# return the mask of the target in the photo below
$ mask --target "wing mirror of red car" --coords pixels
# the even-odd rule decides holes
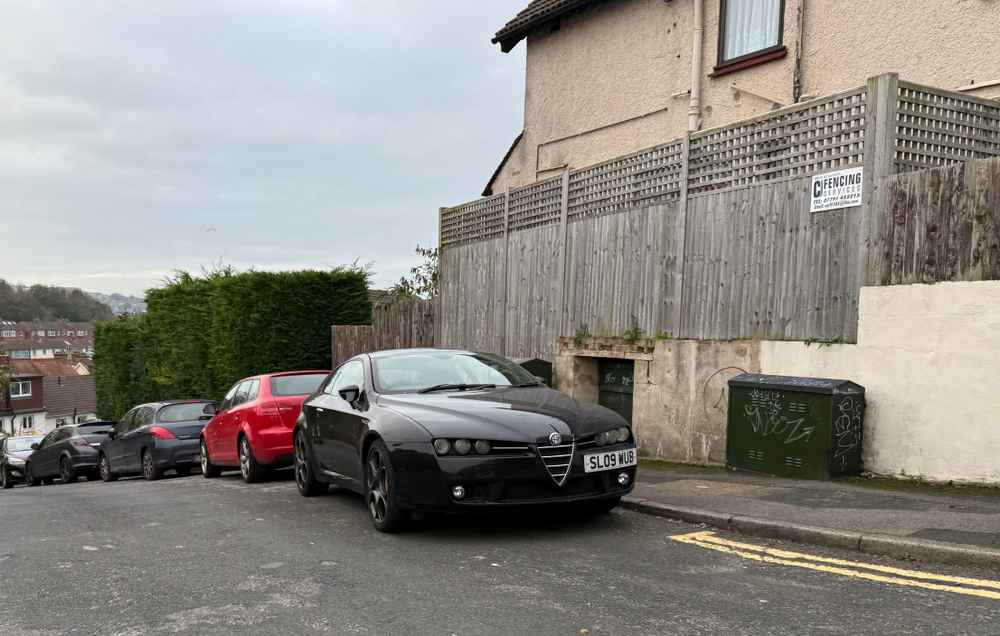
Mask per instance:
[[[355,385],[350,385],[339,390],[339,394],[341,398],[353,406],[358,401],[361,392],[359,387]]]

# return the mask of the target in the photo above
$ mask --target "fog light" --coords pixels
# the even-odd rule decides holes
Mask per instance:
[[[622,486],[628,485],[630,478],[629,473],[623,472],[619,474],[617,479],[619,484]]]
[[[452,492],[454,499],[460,500],[464,498],[466,493],[465,489],[462,485],[458,485],[453,487]]]

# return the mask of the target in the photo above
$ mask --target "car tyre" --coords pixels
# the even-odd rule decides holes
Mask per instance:
[[[161,468],[157,467],[153,458],[152,453],[147,450],[143,450],[141,456],[142,475],[148,481],[154,481],[159,480],[162,475]]]
[[[5,489],[10,489],[14,487],[14,482],[9,470],[6,466],[2,466],[4,467],[0,467],[0,488]]]
[[[309,459],[305,439],[301,431],[296,431],[294,438],[294,472],[297,489],[303,497],[314,497],[328,492],[329,488],[326,484],[319,482],[314,475]]]
[[[103,482],[115,482],[119,477],[112,471],[108,457],[102,453],[99,458],[99,464],[98,473]]]
[[[36,487],[42,485],[41,480],[36,479],[34,475],[30,464],[26,464],[24,468],[24,476],[25,484],[30,487]]]
[[[241,436],[238,443],[238,454],[241,473],[243,478],[246,483],[250,484],[259,482],[263,480],[265,473],[264,467],[259,464],[254,456],[251,444],[246,436]]]
[[[201,471],[204,478],[218,478],[221,474],[221,468],[211,463],[205,441],[202,439],[200,443],[200,453]]]
[[[365,500],[372,523],[378,532],[389,533],[397,532],[403,528],[408,517],[400,508],[398,502],[395,474],[387,447],[382,440],[377,440],[370,447],[365,465]]]
[[[60,476],[62,483],[67,484],[77,483],[78,479],[78,474],[74,467],[67,457],[60,458],[59,468]]]

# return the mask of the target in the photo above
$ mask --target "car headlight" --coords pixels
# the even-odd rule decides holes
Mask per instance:
[[[470,441],[466,439],[458,439],[453,444],[455,452],[461,455],[467,455],[472,449],[472,445]]]
[[[24,465],[25,461],[24,460],[19,458],[12,457],[8,459],[8,463],[12,465]]]
[[[596,444],[601,447],[610,443],[610,438],[611,432],[605,431],[597,434],[596,439]]]
[[[628,427],[623,426],[616,429],[617,437],[617,442],[620,443],[626,442],[630,436],[630,431]]]
[[[475,449],[478,454],[485,455],[490,453],[491,447],[490,443],[485,440],[477,440],[474,445]]]
[[[448,454],[451,449],[451,443],[446,439],[436,439],[433,443],[434,448],[436,452],[440,455],[444,455]]]

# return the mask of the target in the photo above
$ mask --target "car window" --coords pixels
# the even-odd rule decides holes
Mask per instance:
[[[342,367],[341,371],[333,383],[333,389],[334,393],[338,392],[342,389],[349,386],[364,387],[364,376],[363,365],[360,360],[355,360],[349,362]]]
[[[202,416],[206,415],[205,410],[207,403],[201,402],[189,403],[169,405],[162,408],[157,415],[157,421],[164,423],[168,423],[189,422],[198,421]]]
[[[53,444],[60,431],[56,430],[51,432],[44,437],[39,445],[39,448],[47,448]]]
[[[380,392],[406,392],[443,384],[493,384],[497,386],[507,386],[534,383],[538,380],[526,370],[513,362],[497,355],[444,351],[421,351],[388,356],[374,360],[376,385]]]
[[[275,377],[271,379],[271,393],[275,396],[306,396],[314,393],[320,384],[330,374],[309,374]]]
[[[220,410],[226,410],[232,407],[232,403],[235,395],[241,384],[242,383],[235,383],[226,394],[220,407]]]
[[[335,386],[340,375],[344,367],[342,366],[334,371],[326,382],[323,387],[323,391],[328,394],[335,394]]]
[[[150,407],[144,407],[139,410],[135,417],[130,430],[137,430],[137,429],[148,425],[152,423],[154,415],[154,409]]]
[[[249,402],[254,400],[258,397],[259,393],[259,389],[260,383],[259,379],[254,379],[249,382],[249,387],[246,400],[243,402]]]
[[[247,401],[249,391],[251,383],[250,381],[245,381],[240,383],[235,395],[232,400],[231,407],[238,407]]]
[[[127,413],[115,424],[114,429],[117,435],[121,435],[127,432],[130,429],[128,428],[135,413],[135,409]]]

